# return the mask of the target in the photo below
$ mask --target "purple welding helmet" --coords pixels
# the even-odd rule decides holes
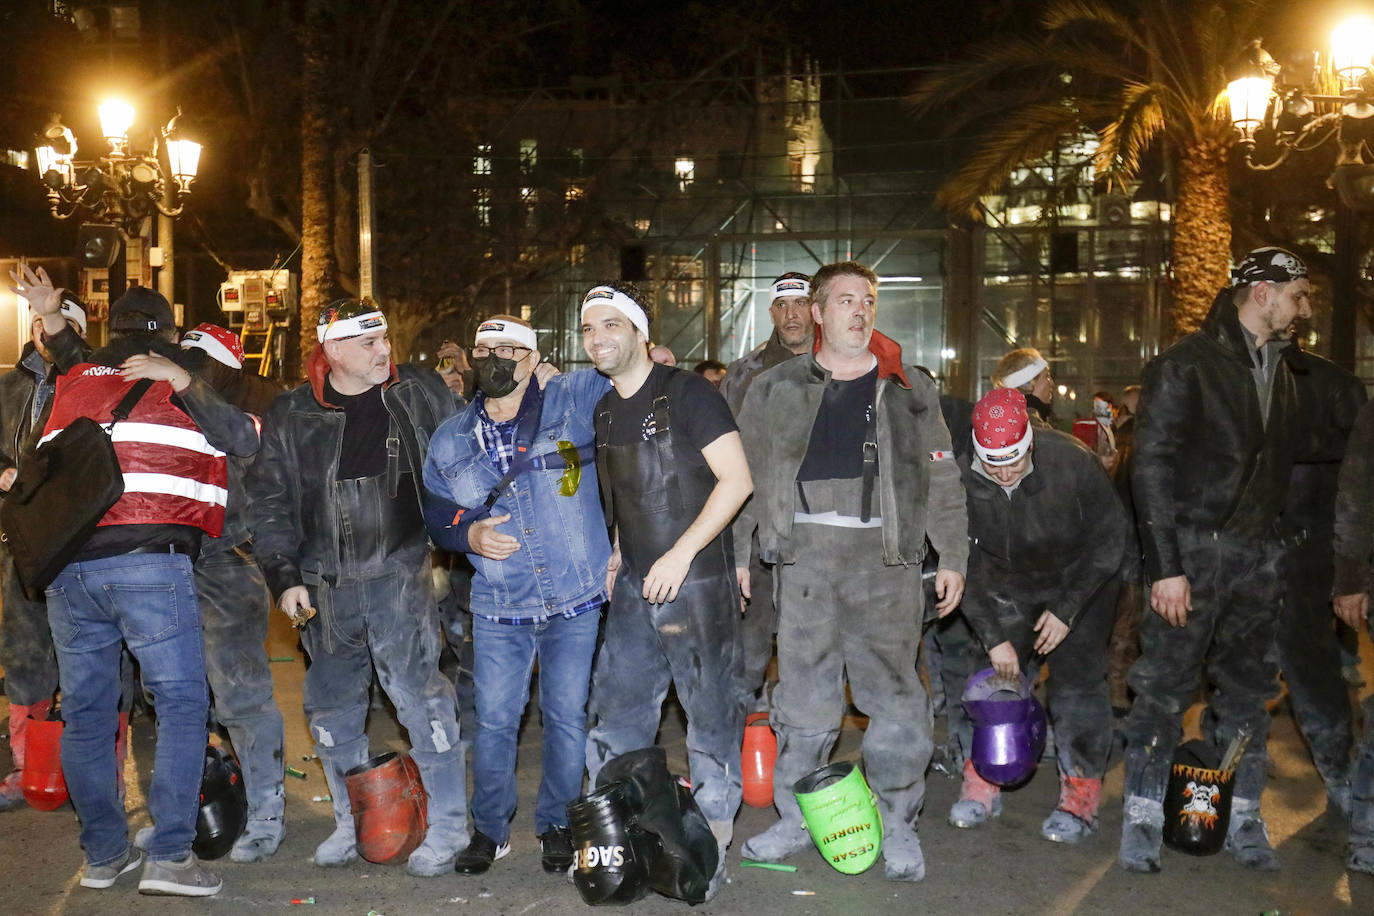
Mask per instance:
[[[1030,682],[1023,675],[1013,680],[998,676],[991,667],[971,676],[962,697],[963,704],[974,725],[970,758],[977,773],[986,780],[1002,786],[1015,785],[1027,779],[1034,769],[1044,750],[1047,733],[1047,722],[1044,709],[1034,696]]]

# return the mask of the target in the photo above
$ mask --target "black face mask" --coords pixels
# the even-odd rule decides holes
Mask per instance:
[[[471,362],[475,370],[477,386],[487,397],[501,398],[515,390],[519,383],[515,376],[518,361],[511,359],[504,359],[494,355],[481,358],[473,358]]]

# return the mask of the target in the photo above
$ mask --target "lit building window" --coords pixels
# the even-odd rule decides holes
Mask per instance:
[[[491,189],[481,188],[475,190],[475,210],[478,225],[482,227],[491,227]]]
[[[534,139],[522,139],[519,146],[520,152],[520,162],[522,170],[528,172],[533,170],[537,164],[537,141]]]
[[[641,219],[636,219],[634,224],[637,231],[644,232],[648,232],[651,226],[651,221],[647,218],[639,218]]]
[[[531,305],[525,304],[520,305],[520,316],[523,321],[530,322],[532,318],[533,309]]]
[[[680,189],[686,190],[694,178],[694,161],[692,158],[680,157],[675,160],[674,167],[674,171],[677,178]]]
[[[584,263],[586,257],[587,247],[585,244],[575,244],[570,247],[569,254],[569,261],[571,265],[580,265]]]
[[[26,170],[30,167],[30,153],[26,150],[4,149],[4,155],[3,162],[9,165]]]
[[[477,152],[474,158],[473,174],[478,175],[490,175],[492,171],[491,148],[491,144],[480,144],[477,148]]]

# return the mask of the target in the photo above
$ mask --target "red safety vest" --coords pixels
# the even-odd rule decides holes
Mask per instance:
[[[128,418],[114,425],[112,437],[124,480],[125,493],[101,520],[100,525],[154,524],[177,524],[198,527],[217,538],[222,530],[227,494],[227,461],[225,453],[212,446],[192,419],[170,401],[173,393],[170,383],[156,381],[139,401]],[[52,412],[43,432],[42,443],[61,432],[72,420],[85,415],[103,424],[112,420],[112,410],[135,383],[121,379],[118,368],[82,363],[58,377]]]

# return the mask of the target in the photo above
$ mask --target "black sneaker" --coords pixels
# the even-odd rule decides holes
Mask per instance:
[[[510,846],[508,842],[499,845],[492,839],[479,831],[474,831],[473,837],[468,846],[457,855],[454,862],[454,871],[460,874],[477,875],[487,872],[495,860],[503,857],[510,852]]]
[[[572,866],[574,859],[573,847],[569,828],[565,826],[554,826],[538,837],[541,848],[541,866],[548,873],[565,873]]]

